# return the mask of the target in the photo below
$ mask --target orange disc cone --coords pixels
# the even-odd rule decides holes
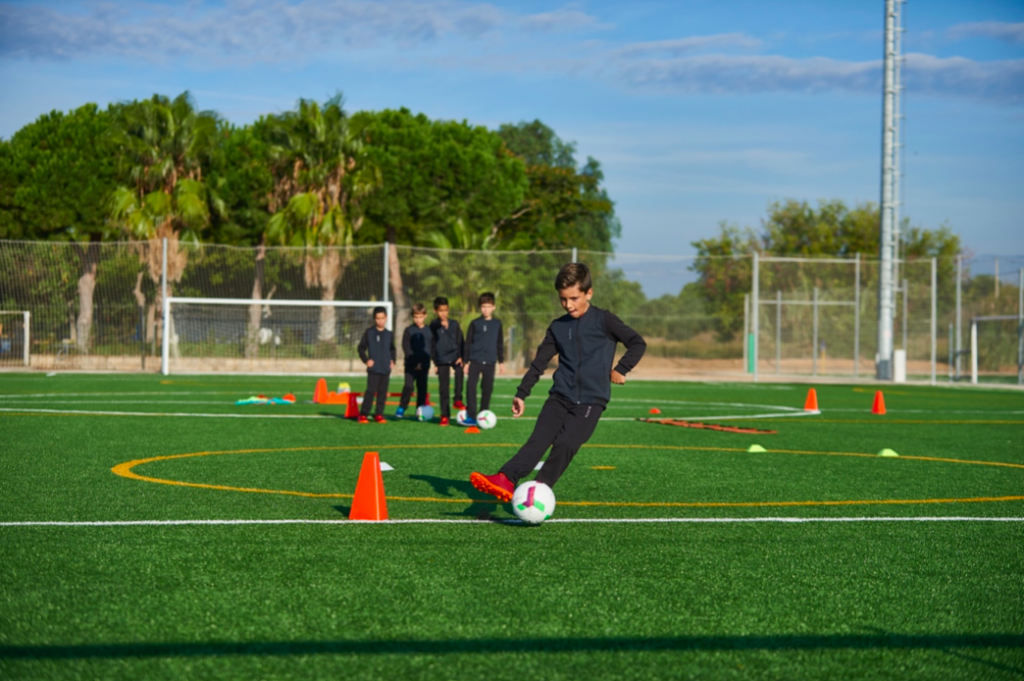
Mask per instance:
[[[349,520],[362,520],[379,521],[388,519],[385,494],[380,465],[379,454],[375,452],[366,452],[364,457],[349,516]]]
[[[810,388],[806,398],[804,407],[805,411],[819,411],[816,393],[816,391],[814,388]]]
[[[882,391],[880,390],[876,392],[872,409],[872,413],[882,415],[886,414],[886,410]]]
[[[470,427],[465,428],[464,433],[469,434],[477,434],[481,432],[479,428],[475,426],[470,426]]]
[[[317,404],[323,404],[327,403],[327,399],[328,391],[326,381],[323,377],[317,382],[313,398],[313,402]]]
[[[661,414],[661,410],[658,408],[651,408],[649,411],[650,414]]]

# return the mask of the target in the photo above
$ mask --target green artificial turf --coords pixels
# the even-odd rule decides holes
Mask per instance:
[[[870,414],[875,387],[817,385],[821,415],[802,415],[807,386],[638,382],[615,388],[606,417],[557,486],[557,520],[972,517],[1018,519],[1013,522],[854,522],[549,523],[537,528],[497,523],[345,524],[363,455],[372,450],[395,469],[383,474],[390,518],[435,520],[512,519],[509,507],[487,501],[467,483],[469,471],[494,472],[528,436],[547,385],[539,384],[523,421],[506,418],[514,381],[498,380],[493,407],[500,419],[497,428],[476,435],[411,420],[361,425],[340,418],[342,407],[311,405],[312,378],[0,374],[0,521],[338,520],[320,525],[0,526],[0,678],[524,678],[735,678],[998,679],[1024,676],[1024,499],[1024,453],[1024,394],[1014,390],[886,386],[886,416]],[[655,406],[671,417],[779,431],[773,434],[737,434],[637,422]],[[234,401],[259,393],[277,397],[291,390],[300,400],[293,406],[235,406]],[[121,477],[111,470],[129,461],[178,456],[134,465],[131,472],[170,484]],[[874,457],[882,448],[894,449],[900,458]],[[755,442],[769,451],[746,453]]]

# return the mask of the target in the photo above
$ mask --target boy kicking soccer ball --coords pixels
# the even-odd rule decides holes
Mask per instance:
[[[569,263],[562,267],[555,280],[561,304],[567,313],[551,323],[530,367],[519,386],[512,407],[513,416],[519,418],[525,411],[525,400],[555,354],[559,356],[558,366],[554,374],[554,384],[540,413],[532,435],[519,451],[494,476],[473,472],[469,478],[475,488],[504,502],[510,501],[518,482],[532,471],[550,446],[551,452],[536,479],[552,488],[580,448],[591,436],[610,398],[610,383],[624,384],[626,374],[636,366],[647,348],[644,339],[612,313],[589,304],[593,292],[589,269],[583,263]],[[617,342],[626,346],[626,352],[613,368]]]

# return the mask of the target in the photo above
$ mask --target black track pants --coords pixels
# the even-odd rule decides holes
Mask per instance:
[[[604,406],[593,404],[572,405],[555,398],[549,398],[542,408],[531,436],[522,447],[500,470],[515,484],[532,472],[550,446],[551,452],[535,480],[553,487],[566,469],[579,449],[591,437],[604,410]]]
[[[459,365],[438,365],[439,399],[441,412],[441,416],[450,417],[450,409],[451,403],[449,390],[452,370],[454,369],[454,397],[455,401],[462,401],[463,393],[464,376],[462,367]]]
[[[405,373],[405,377],[403,389],[400,402],[400,407],[404,410],[408,407],[413,391],[414,383],[416,391],[416,403],[417,407],[426,405],[427,379],[428,379],[429,369],[423,370],[407,369]]]
[[[371,410],[375,398],[376,400],[376,415],[383,415],[388,391],[390,375],[367,372],[367,387],[363,397],[363,401],[360,412],[363,415],[368,416]]]
[[[481,411],[489,409],[491,396],[493,391],[496,364],[481,364],[477,362],[471,362],[469,367],[467,397],[467,413],[469,417],[475,419],[477,414]],[[481,391],[481,398],[478,410],[476,390],[477,384],[482,378]]]

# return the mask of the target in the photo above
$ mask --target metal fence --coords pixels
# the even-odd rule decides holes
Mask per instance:
[[[443,250],[405,246],[374,245],[339,249],[247,248],[154,241],[93,244],[0,241],[0,328],[0,367],[44,369],[159,371],[163,336],[163,297],[228,298],[250,303],[248,316],[238,312],[233,333],[211,332],[210,356],[198,370],[216,371],[247,366],[251,369],[337,373],[352,368],[353,329],[370,320],[310,316],[309,329],[291,334],[301,346],[284,350],[252,341],[263,333],[276,341],[275,326],[259,314],[261,300],[392,301],[399,331],[408,323],[410,306],[447,296],[453,317],[465,323],[477,315],[478,294],[493,291],[505,329],[509,369],[524,371],[550,320],[562,313],[552,283],[559,266],[574,259],[590,264],[594,275],[594,303],[612,310],[646,337],[649,349],[639,375],[662,377],[696,376],[765,379],[800,376],[873,378],[877,337],[878,262],[866,258],[820,259],[759,256],[721,259],[734,287],[710,303],[696,269],[710,259],[691,256],[560,251],[528,252]],[[1021,354],[1024,258],[990,258],[909,260],[899,264],[894,346],[902,355],[907,379],[938,381],[969,380],[973,366],[978,381],[1017,382]],[[304,363],[270,362],[271,357],[307,357]]]

